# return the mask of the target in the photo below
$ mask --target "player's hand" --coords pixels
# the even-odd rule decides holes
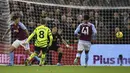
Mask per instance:
[[[71,49],[72,51],[73,49],[73,47],[69,45],[66,45],[66,47]]]
[[[28,42],[24,42],[24,43],[21,44],[24,45],[28,44]]]
[[[26,49],[26,46],[24,46],[28,43],[26,42],[23,43],[19,45],[23,46],[22,47]]]

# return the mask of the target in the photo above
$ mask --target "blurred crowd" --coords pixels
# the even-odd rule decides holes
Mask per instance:
[[[34,30],[35,27],[39,24],[40,20],[40,18],[46,18],[48,27],[52,28],[53,26],[57,26],[59,30],[62,34],[63,38],[67,40],[67,42],[73,43],[77,42],[77,37],[74,36],[74,31],[78,24],[82,22],[84,13],[85,14],[88,14],[90,17],[90,22],[91,22],[95,25],[98,32],[97,39],[97,41],[93,43],[102,44],[118,44],[116,43],[125,44],[129,44],[130,42],[130,9],[94,9],[87,9],[71,8],[63,7],[51,6],[35,4],[28,3],[22,2],[10,1],[10,9],[11,13],[16,11],[21,13],[22,18],[21,21],[27,26],[30,33]],[[115,36],[115,30],[116,28],[120,28],[124,35],[122,39],[117,39]],[[94,1],[92,0],[60,0],[65,2],[66,1],[74,3],[74,2],[71,1],[81,1],[75,3],[81,3],[80,5],[86,1]],[[99,1],[112,1],[110,0],[97,0]],[[45,0],[48,1],[55,1],[56,3],[56,0]],[[123,1],[125,0],[121,0],[119,1]],[[118,0],[114,0],[116,1]]]

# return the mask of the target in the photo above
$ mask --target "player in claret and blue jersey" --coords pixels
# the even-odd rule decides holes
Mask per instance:
[[[10,54],[16,49],[20,46],[21,46],[25,47],[24,48],[28,54],[31,54],[29,44],[28,42],[25,46],[24,44],[24,46],[21,44],[26,41],[29,34],[27,29],[23,23],[21,22],[20,21],[20,15],[21,17],[20,13],[14,13],[11,18],[12,20],[12,24],[11,22],[10,26],[5,33],[2,38],[2,41],[5,37],[5,34],[6,36],[9,32],[10,30],[11,32],[11,34],[15,37],[15,41],[13,43],[10,47],[10,48],[5,50],[6,53],[10,53]],[[10,65],[13,65],[13,57],[14,59],[13,55],[10,55],[10,58],[12,61]]]
[[[88,15],[84,15],[84,22],[79,25],[76,29],[74,33],[75,35],[79,37],[78,46],[78,48],[75,60],[74,59],[74,64],[76,64],[77,63],[79,58],[80,58],[82,52],[85,50],[86,59],[85,60],[85,66],[87,66],[88,57],[88,53],[90,49],[91,44],[91,40],[94,40],[91,38],[97,34],[97,31],[95,27],[92,23],[89,22],[89,16]]]

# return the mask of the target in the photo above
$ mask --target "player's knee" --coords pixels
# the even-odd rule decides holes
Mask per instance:
[[[43,54],[42,53],[41,58],[45,58],[45,56],[47,55]]]
[[[79,53],[77,53],[76,56],[78,58],[80,58],[81,54]]]
[[[9,52],[13,52],[15,49],[15,47],[11,46],[8,50]]]

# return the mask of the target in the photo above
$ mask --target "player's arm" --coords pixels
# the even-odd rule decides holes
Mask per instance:
[[[27,39],[22,45],[26,45],[25,44],[29,43],[29,42],[33,37],[34,36],[36,31],[35,32],[36,28],[33,32],[32,34],[31,32],[31,34]],[[23,47],[24,47],[25,46],[23,46]]]
[[[27,29],[23,30],[26,32],[27,36],[29,36],[29,33]]]
[[[27,29],[23,23],[20,23],[21,28],[26,32],[27,36],[29,36],[29,33]]]
[[[48,35],[50,40],[49,41],[49,45],[47,46],[51,46],[52,44],[53,38],[50,28],[48,31]]]
[[[5,35],[7,35],[11,29],[12,28],[8,28],[2,38],[2,41],[5,37]]]
[[[93,33],[92,36],[92,40],[96,40],[97,31],[94,25],[92,25],[92,29]]]
[[[66,44],[67,49],[68,48],[74,49],[69,45],[68,45],[66,41],[62,38],[62,41],[65,46]]]
[[[24,45],[28,43],[29,43],[29,42],[33,37],[36,33],[36,28],[33,32],[32,34],[31,32],[31,34],[28,38],[22,45]]]
[[[63,44],[66,45],[67,48],[69,48],[73,49],[70,45],[69,46],[65,40],[64,40],[60,34],[61,34],[61,32],[59,33],[58,31],[58,37],[60,40],[60,42],[61,40]]]
[[[80,25],[79,25],[74,32],[74,35],[79,36],[80,36],[79,31],[80,33]]]

